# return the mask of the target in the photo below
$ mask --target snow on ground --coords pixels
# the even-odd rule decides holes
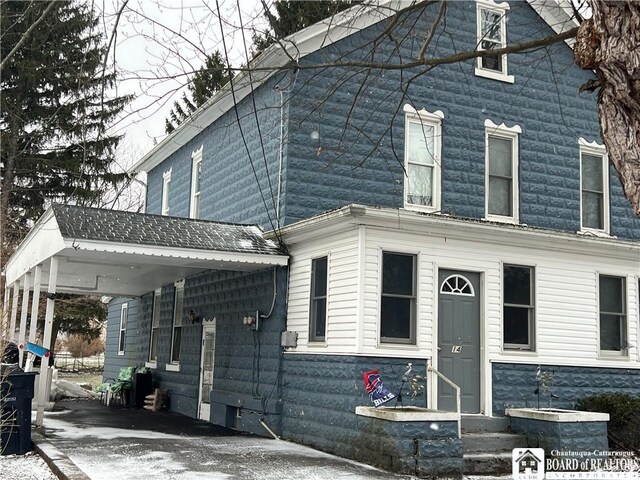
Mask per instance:
[[[0,479],[5,480],[57,480],[57,477],[54,475],[46,464],[37,454],[31,452],[24,455],[9,455],[0,457]]]

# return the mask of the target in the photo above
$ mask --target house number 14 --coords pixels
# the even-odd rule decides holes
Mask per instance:
[[[461,353],[462,347],[462,345],[452,345],[452,348],[451,352],[454,353]]]

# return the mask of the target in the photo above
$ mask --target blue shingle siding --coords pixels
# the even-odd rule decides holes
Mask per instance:
[[[553,384],[549,391],[560,398],[553,398],[552,407],[573,409],[576,401],[587,396],[603,393],[625,393],[633,395],[640,395],[640,371],[636,369],[612,368],[574,367],[541,365],[542,372],[553,372]],[[537,365],[498,363],[492,363],[492,381],[493,415],[504,415],[505,408],[514,407],[537,407],[536,382],[536,373]],[[549,392],[541,393],[540,400],[540,407],[549,407]]]
[[[400,208],[403,203],[403,168],[404,114],[401,107],[406,103],[431,111],[442,110],[445,115],[442,125],[442,212],[458,216],[478,218],[484,217],[485,179],[485,118],[501,124],[521,126],[519,157],[520,222],[533,226],[569,231],[580,230],[580,175],[578,137],[601,142],[594,94],[577,94],[579,87],[592,77],[592,73],[575,68],[570,48],[562,42],[531,53],[508,56],[508,73],[515,76],[515,83],[511,84],[474,76],[475,61],[442,65],[408,82],[417,71],[371,70],[368,75],[353,68],[300,70],[290,104],[289,142],[287,156],[286,223],[291,223],[324,211],[354,202]],[[446,26],[436,33],[426,57],[439,58],[476,48],[476,2],[451,2],[447,7]],[[384,38],[379,42],[377,58],[390,64],[417,57],[421,38],[410,34],[411,28],[424,33],[439,6],[435,3],[420,13],[411,14],[395,38],[407,38],[399,49],[393,41]],[[346,38],[302,59],[302,64],[310,65],[343,58],[342,52],[350,52],[348,59],[362,59],[371,43],[386,26],[384,22]],[[517,43],[554,33],[525,2],[511,2],[508,25],[508,42]],[[611,173],[611,233],[623,238],[640,239],[640,220],[634,218],[629,204],[622,194],[618,179]],[[400,93],[399,85],[406,86],[406,97]]]
[[[398,391],[401,377],[408,362],[413,362],[414,374],[424,375],[424,360],[399,359],[370,357],[322,355],[284,355],[283,368],[283,436],[288,439],[346,457],[362,459],[361,445],[366,444],[366,432],[362,432],[362,423],[367,421],[355,414],[355,407],[361,405],[370,405],[370,400],[364,388],[363,372],[378,369],[385,386],[394,393]],[[422,406],[426,405],[424,392],[413,399],[406,384],[403,396],[403,404]]]
[[[285,75],[277,75],[253,92],[261,132],[259,136],[251,97],[247,97],[238,104],[241,129],[239,128],[236,113],[233,109],[226,113],[211,125],[204,127],[202,132],[148,173],[147,213],[161,213],[163,172],[172,169],[169,202],[169,215],[187,217],[189,213],[191,186],[192,152],[203,146],[200,218],[212,220],[242,223],[257,223],[266,228],[272,229],[258,186],[256,176],[268,207],[271,219],[275,222],[275,207],[277,191],[280,132],[280,93],[274,87],[289,84]]]
[[[105,347],[105,361],[103,374],[103,378],[117,378],[121,368],[137,365],[137,351],[139,347],[138,334],[138,316],[139,304],[138,300],[129,298],[116,298],[109,302],[107,320],[107,329]],[[128,304],[127,326],[125,337],[125,351],[124,355],[118,355],[121,311],[121,307],[124,302]]]

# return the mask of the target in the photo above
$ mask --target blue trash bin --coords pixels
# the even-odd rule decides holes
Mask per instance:
[[[31,406],[34,393],[34,381],[36,373],[25,373],[15,366],[4,366],[1,370],[0,401],[1,406],[0,443],[0,454],[5,455],[24,454],[32,450],[31,431]]]

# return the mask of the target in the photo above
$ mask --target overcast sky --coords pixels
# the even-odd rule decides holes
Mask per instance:
[[[129,167],[164,137],[165,119],[168,115],[175,100],[180,97],[190,73],[197,69],[203,64],[205,55],[218,49],[223,53],[221,29],[215,0],[129,0],[118,23],[115,52],[116,68],[121,79],[118,86],[117,94],[133,94],[136,98],[127,108],[127,113],[113,126],[116,132],[125,134],[125,138],[118,156],[118,163],[123,167]],[[247,48],[251,45],[252,28],[264,29],[266,25],[259,0],[219,0],[224,34],[230,61],[234,66],[246,62],[240,26],[240,17],[244,25]],[[117,12],[126,0],[104,0],[95,7],[104,13],[102,25],[107,39],[111,36]]]

